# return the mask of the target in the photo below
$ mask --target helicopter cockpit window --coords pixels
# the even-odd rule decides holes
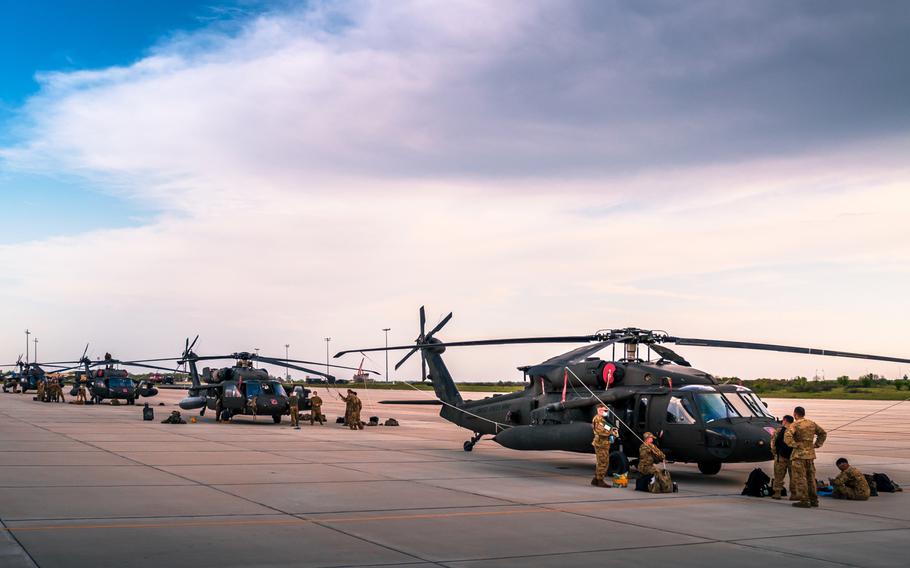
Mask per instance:
[[[129,388],[133,386],[132,380],[128,379],[109,379],[109,388]]]
[[[245,387],[246,397],[251,397],[258,396],[261,392],[261,387],[260,383],[256,382],[246,382]]]
[[[774,418],[767,409],[762,401],[758,397],[758,396],[751,392],[740,393],[740,395],[753,410],[757,416],[769,418]]]
[[[667,410],[667,422],[673,424],[696,424],[694,408],[691,399],[684,397],[675,395],[670,398]]]
[[[281,396],[286,396],[286,393],[284,387],[280,383],[276,382],[273,382],[269,384],[271,384],[275,394]]]
[[[705,423],[709,423],[716,420],[740,416],[737,412],[721,394],[716,392],[712,393],[701,392],[697,395],[702,417]]]
[[[737,412],[743,417],[760,416],[762,415],[756,413],[747,402],[736,393],[728,393],[726,392],[722,394],[729,404],[734,407]]]
[[[268,395],[273,395],[274,393],[274,389],[271,383],[263,383],[261,386],[262,393]]]
[[[236,385],[232,384],[227,384],[224,389],[224,396],[231,397],[241,397],[240,392]]]

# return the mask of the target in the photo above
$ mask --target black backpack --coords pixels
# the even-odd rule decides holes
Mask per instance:
[[[741,493],[743,495],[757,497],[762,497],[770,495],[772,491],[769,485],[771,478],[759,468],[755,468],[750,474]]]
[[[870,490],[870,497],[874,497],[878,496],[877,486],[873,475],[868,474],[864,474],[864,477]]]
[[[636,481],[635,490],[637,491],[650,492],[650,488],[649,488],[651,480],[654,477],[651,475],[640,476]]]
[[[885,473],[873,473],[873,481],[878,492],[894,493],[901,490],[898,485],[891,480]]]

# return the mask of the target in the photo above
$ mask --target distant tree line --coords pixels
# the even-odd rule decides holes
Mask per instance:
[[[892,388],[910,391],[910,380],[906,374],[901,379],[893,380],[873,373],[868,373],[859,377],[855,380],[845,374],[833,380],[811,379],[803,376],[798,376],[787,380],[767,378],[762,378],[751,380],[742,380],[736,377],[718,377],[719,382],[745,385],[757,393],[772,393],[777,391],[802,392],[806,393],[831,391],[837,388],[841,388],[847,392],[857,392],[861,389],[884,388]]]

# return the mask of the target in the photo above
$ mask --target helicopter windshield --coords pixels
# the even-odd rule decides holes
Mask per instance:
[[[121,379],[109,379],[109,388],[129,388],[133,387],[133,381],[129,379],[125,379],[119,378]]]
[[[677,395],[673,395],[670,399],[667,409],[667,422],[673,424],[695,424],[696,420],[695,416],[696,414],[693,403],[688,397]]]
[[[705,423],[709,423],[716,420],[740,416],[735,409],[722,394],[715,392],[709,393],[705,392],[701,392],[697,395],[702,417]]]
[[[286,393],[284,387],[279,382],[275,381],[270,383],[273,387],[275,395],[282,396],[286,396]]]

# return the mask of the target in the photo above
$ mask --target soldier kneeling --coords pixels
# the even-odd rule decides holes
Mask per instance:
[[[162,420],[161,424],[186,424],[186,422],[181,416],[179,411],[174,410],[168,418]]]

